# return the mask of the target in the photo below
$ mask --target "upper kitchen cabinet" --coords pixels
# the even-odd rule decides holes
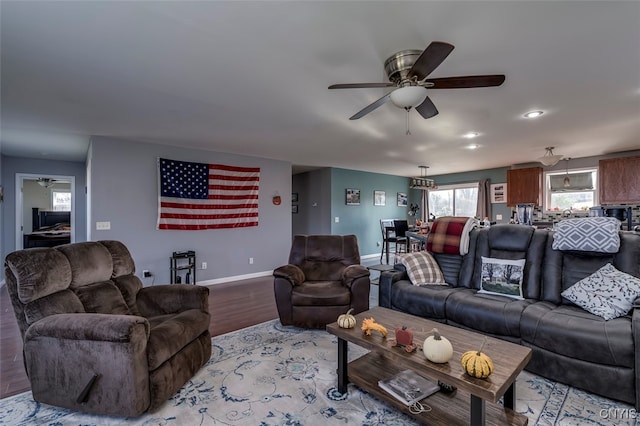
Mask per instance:
[[[512,206],[523,203],[532,203],[537,206],[541,205],[542,171],[542,167],[530,167],[532,168],[512,169],[507,170],[507,205]]]
[[[604,205],[619,204],[633,204],[640,203],[640,156],[629,157],[606,159],[600,160],[598,173],[599,179],[599,202]]]

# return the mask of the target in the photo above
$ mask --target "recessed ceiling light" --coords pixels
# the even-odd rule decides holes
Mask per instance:
[[[532,111],[528,112],[523,115],[526,118],[536,118],[542,115],[544,112],[540,110],[535,110],[537,111]]]
[[[479,133],[477,132],[469,132],[465,134],[462,136],[465,138],[471,139],[479,136]]]
[[[471,144],[467,146],[467,150],[468,149],[474,150],[480,147],[480,145],[476,144]]]

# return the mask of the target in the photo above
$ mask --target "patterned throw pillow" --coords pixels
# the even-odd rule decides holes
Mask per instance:
[[[586,251],[610,253],[618,253],[620,242],[619,232],[620,228],[620,221],[612,217],[588,217],[586,218],[565,219],[557,223],[554,229],[553,243],[552,248],[555,250],[567,250]]]
[[[627,274],[618,270],[612,264],[607,264],[591,275],[579,281],[561,293],[562,296],[591,313],[608,320],[626,315],[631,309],[636,298],[640,297],[640,278]]]
[[[526,261],[526,259],[512,260],[493,258],[489,258],[482,256],[482,263],[481,280],[479,293],[491,294],[510,297],[517,299],[524,299],[522,290],[523,272]]]
[[[444,277],[436,261],[430,253],[426,251],[420,251],[418,252],[403,254],[397,256],[401,264],[405,266],[408,275],[412,284],[417,286],[429,284],[446,285]]]

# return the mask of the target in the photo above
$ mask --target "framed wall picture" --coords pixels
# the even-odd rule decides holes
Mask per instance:
[[[385,191],[374,190],[374,206],[385,206],[386,204],[386,196]]]
[[[298,202],[298,194],[297,192],[293,192],[291,195],[291,201],[294,202]]]
[[[494,184],[490,185],[491,199],[491,203],[506,203],[507,185],[506,183],[502,183],[498,184]]]
[[[347,188],[346,191],[346,205],[360,205],[360,190],[358,189],[353,189]]]
[[[299,210],[298,205],[292,205],[292,214],[298,214]]]
[[[402,206],[406,207],[408,205],[408,201],[407,194],[402,192],[398,192],[397,195],[397,206]]]

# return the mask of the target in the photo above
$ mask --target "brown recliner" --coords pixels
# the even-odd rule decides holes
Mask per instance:
[[[190,285],[160,285],[145,287],[134,273],[134,262],[127,248],[117,240],[69,244],[50,248],[33,248],[10,253],[5,260],[5,275],[11,300],[23,339],[24,362],[35,401],[79,411],[120,416],[136,416],[159,407],[179,390],[211,357],[211,338],[209,331],[208,288]]]
[[[336,321],[338,316],[353,308],[354,315],[369,309],[370,272],[360,264],[360,259],[356,235],[340,235],[295,235],[289,257],[289,263],[274,270],[274,288],[276,303],[281,323],[285,325],[292,325],[308,328],[323,328],[328,324]]]

